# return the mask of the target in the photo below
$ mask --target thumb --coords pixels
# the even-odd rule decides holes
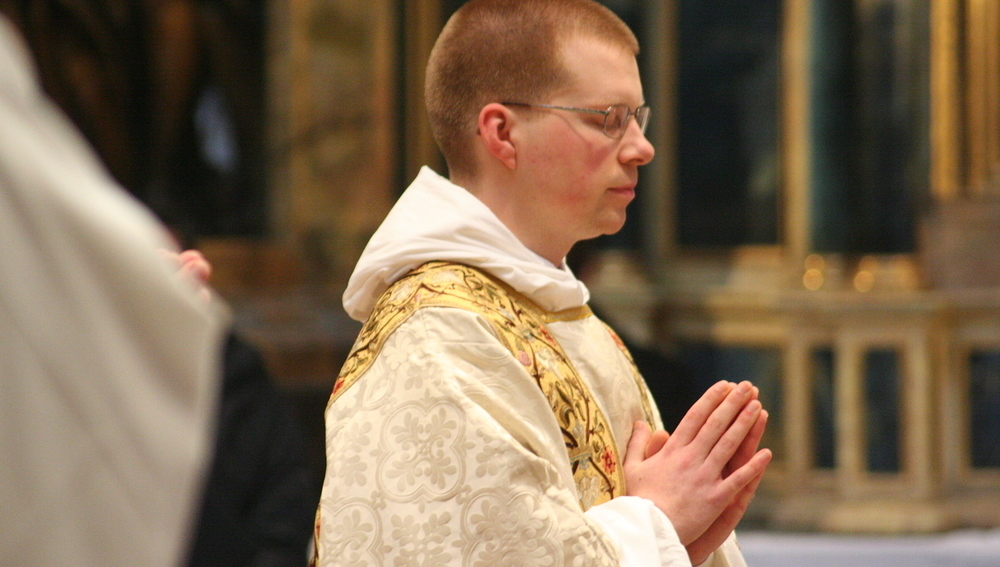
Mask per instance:
[[[651,434],[647,445],[645,449],[645,457],[648,458],[660,451],[669,439],[670,435],[666,430],[657,430]]]
[[[646,447],[652,434],[649,427],[644,421],[640,420],[635,422],[632,434],[627,447],[623,465],[628,466],[640,462],[645,459],[646,453]]]

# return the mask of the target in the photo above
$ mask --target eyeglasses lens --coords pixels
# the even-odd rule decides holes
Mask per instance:
[[[623,134],[628,116],[629,110],[627,106],[619,105],[609,107],[605,122],[605,134],[613,138],[618,138]]]
[[[647,106],[638,107],[633,113],[627,105],[617,105],[609,107],[605,122],[605,133],[612,138],[620,138],[624,133],[627,128],[629,118],[634,115],[642,133],[645,133],[646,127],[648,123],[650,108]]]
[[[644,106],[636,109],[635,113],[636,119],[641,131],[645,133],[648,123],[650,115],[650,107]]]

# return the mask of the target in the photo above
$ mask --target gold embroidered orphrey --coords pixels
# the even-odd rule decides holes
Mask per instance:
[[[549,403],[563,434],[583,510],[625,494],[625,483],[617,448],[608,421],[566,354],[545,326],[546,322],[576,320],[592,315],[589,307],[585,306],[555,313],[547,312],[507,285],[476,269],[460,264],[432,261],[418,268],[391,286],[380,298],[358,337],[337,380],[330,401],[330,405],[368,369],[393,331],[418,309],[426,307],[455,307],[478,313],[489,322],[504,345],[536,381]],[[653,424],[653,416],[645,386],[637,370],[633,374],[641,394],[647,420]],[[616,343],[625,353],[634,370],[634,364],[620,340],[609,328]],[[556,361],[544,364],[539,361]]]

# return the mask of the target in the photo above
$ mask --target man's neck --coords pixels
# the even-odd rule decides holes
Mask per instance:
[[[549,241],[543,236],[533,234],[520,220],[520,211],[511,203],[515,202],[508,198],[508,191],[516,191],[516,187],[507,181],[488,179],[482,177],[456,176],[451,179],[452,183],[464,189],[484,203],[505,226],[530,250],[555,267],[562,269],[564,259],[570,249],[563,250],[557,243]]]

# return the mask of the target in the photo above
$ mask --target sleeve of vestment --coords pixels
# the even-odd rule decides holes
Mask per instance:
[[[29,65],[27,52],[11,27],[0,16],[0,456],[0,565],[150,566],[172,567],[180,563],[211,439],[211,427],[217,384],[221,320],[199,299],[193,286],[181,280],[158,251],[170,245],[165,231],[150,214],[112,182],[75,129],[42,94]]]
[[[423,308],[391,333],[371,366],[331,404],[327,411],[327,473],[320,505],[319,566],[441,565],[446,566],[611,566],[676,567],[691,565],[668,520],[646,500],[622,497],[584,512],[579,503],[563,435],[539,386],[494,335],[487,322],[475,314],[453,308]]]

